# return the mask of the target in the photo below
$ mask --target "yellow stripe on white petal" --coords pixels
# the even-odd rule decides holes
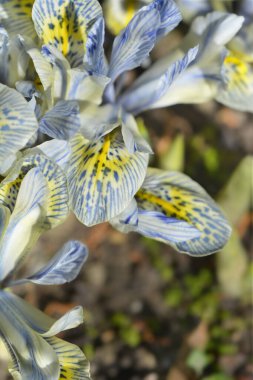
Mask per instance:
[[[215,99],[228,106],[242,111],[253,112],[253,62],[248,62],[242,55],[235,53],[231,52],[225,59],[223,65],[223,75],[225,86],[219,89],[218,94]]]
[[[222,248],[227,241],[229,237],[231,230],[227,222],[220,209],[204,190],[202,187],[185,175],[175,172],[167,172],[156,169],[149,169],[147,175],[141,189],[137,192],[136,196],[139,212],[139,228],[141,228],[141,212],[145,217],[145,231],[147,228],[146,211],[150,212],[150,217],[154,216],[153,220],[154,224],[159,225],[159,220],[166,223],[165,217],[168,218],[168,232],[170,227],[169,223],[185,222],[196,230],[195,237],[190,238],[184,235],[185,225],[177,226],[182,227],[181,236],[177,237],[176,241],[170,238],[167,239],[167,243],[173,245],[177,250],[194,255],[203,255],[212,253]],[[166,237],[156,236],[160,240],[166,241]]]
[[[68,178],[72,208],[80,221],[86,225],[92,225],[109,220],[122,211],[130,202],[136,192],[140,187],[145,176],[148,160],[148,154],[138,152],[130,154],[125,146],[119,129],[118,128],[95,142],[88,142],[82,135],[77,135],[71,140],[72,152],[68,174]]]
[[[35,115],[28,103],[23,97],[22,95],[15,90],[1,84],[0,85],[0,162],[2,162],[9,156],[16,153],[19,149],[23,148],[36,131],[38,127]]]
[[[77,66],[82,64],[86,46],[87,36],[87,29],[101,13],[101,8],[99,4],[96,0],[86,0],[81,2],[76,0],[35,0],[32,15],[36,30],[44,45],[51,44],[61,51],[64,56],[67,57],[72,66]]]
[[[76,346],[72,344],[66,342],[58,338],[54,337],[45,338],[53,348],[56,353],[59,360],[60,366],[60,373],[59,380],[91,380],[90,375],[90,368],[89,364],[82,351]]]
[[[0,15],[1,23],[6,29],[10,35],[16,35],[22,32],[22,35],[26,35],[32,38],[36,38],[36,34],[32,20],[32,7],[35,0],[1,0],[0,5]]]
[[[63,222],[68,213],[69,209],[68,204],[68,198],[67,181],[65,175],[58,165],[48,158],[43,155],[39,154],[30,154],[24,157],[23,166],[22,166],[24,171],[29,170],[30,167],[38,167],[41,171],[47,181],[47,183],[49,190],[49,198],[46,211],[48,227],[52,228],[62,222]]]
[[[60,167],[50,159],[44,155],[39,153],[37,149],[34,149],[27,153],[20,159],[2,182],[0,186],[0,203],[9,208],[11,212],[13,211],[23,178],[31,169],[37,167],[41,172],[47,182],[49,193],[48,201],[46,207],[46,217],[44,223],[44,228],[50,228],[55,226],[63,221],[67,215],[69,210],[68,203],[68,194],[66,177]]]

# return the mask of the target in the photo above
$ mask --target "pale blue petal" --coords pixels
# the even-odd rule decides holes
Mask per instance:
[[[197,55],[196,61],[203,66],[203,64],[210,65],[212,59],[216,59],[217,56],[219,56],[222,49],[236,34],[242,26],[244,19],[242,16],[238,16],[234,14],[218,12],[212,12],[207,15],[202,17],[202,16],[196,18],[193,23],[191,27],[190,33],[197,35],[200,39],[198,57]]]
[[[80,114],[80,118],[81,124],[80,133],[87,139],[91,141],[95,141],[102,137],[113,130],[120,124],[118,114],[119,114],[119,110],[117,106],[113,104],[106,104],[99,107],[93,104],[89,104],[88,106],[84,107]]]
[[[157,30],[157,38],[163,37],[176,27],[178,25],[182,18],[177,6],[173,0],[155,0],[148,6],[144,8],[150,11],[155,8],[159,11],[160,15],[160,24]]]
[[[84,320],[83,313],[83,308],[80,306],[76,306],[78,307],[75,307],[65,314],[52,325],[49,330],[42,334],[40,334],[44,337],[51,337],[58,334],[63,331],[74,328],[78,326],[83,323],[83,318]]]
[[[127,207],[119,214],[115,217],[110,220],[110,224],[115,228],[120,231],[126,233],[133,231],[138,231],[138,210],[137,203],[135,199],[133,199]]]
[[[55,99],[76,100],[83,102],[87,101],[92,103],[99,104],[101,103],[104,90],[107,85],[110,81],[108,77],[98,74],[91,75],[84,69],[71,69],[67,61],[61,53],[51,46],[45,46],[41,49],[43,54],[54,67],[54,72],[53,95]]]
[[[169,218],[160,212],[154,211],[139,210],[138,215],[138,226],[137,231],[145,236],[168,243],[178,245],[182,242],[196,238],[196,239],[200,237],[201,233],[198,229],[186,222],[181,220],[181,221],[174,218]]]
[[[119,100],[125,110],[134,114],[137,114],[150,108],[164,107],[170,105],[170,100],[168,99],[170,93],[174,94],[173,90],[170,88],[177,79],[187,68],[194,60],[198,51],[198,47],[189,50],[187,54],[181,59],[177,61],[168,68],[165,73],[158,77],[148,76],[148,70],[145,74],[145,83],[140,76],[140,85],[138,85],[138,80],[131,90],[131,87],[128,92],[122,96]]]
[[[123,112],[121,121],[122,123],[122,134],[125,145],[129,152],[132,153],[136,152],[136,151],[145,153],[152,154],[153,152],[149,144],[141,134],[140,134],[137,123],[135,119],[131,114],[124,113]]]
[[[34,43],[30,38],[21,36],[19,36],[19,39],[21,44],[26,52],[30,57],[32,60],[35,69],[42,84],[44,91],[48,91],[53,82],[53,69],[51,65],[48,61],[43,55]]]
[[[107,67],[104,54],[104,50],[103,46],[104,42],[104,20],[101,16],[93,25],[89,31],[87,38],[85,59],[84,60],[86,69],[93,73],[101,74],[106,75],[107,71]]]
[[[26,144],[36,131],[38,127],[36,118],[29,105],[22,95],[15,90],[1,84],[0,85],[0,162],[4,160],[8,156],[15,153],[26,145]]]
[[[67,141],[54,139],[41,144],[37,146],[37,149],[41,150],[43,153],[51,159],[64,171],[67,169],[67,166],[70,158],[71,152],[70,144]]]
[[[81,350],[76,346],[53,336],[52,335],[67,329],[73,328],[83,322],[83,312],[81,307],[77,307],[71,310],[57,321],[54,320],[11,293],[0,291],[0,332],[11,354],[13,362],[13,368],[10,370],[13,375],[21,375],[22,379],[31,380],[57,380],[66,378],[67,374],[69,379],[78,380],[90,380],[89,364]],[[10,317],[8,320],[8,313],[10,313]]]
[[[12,368],[9,370],[16,376],[19,374],[22,379],[31,380],[44,380],[48,379],[55,380],[59,380],[60,368],[59,362],[55,352],[48,342],[26,324],[19,312],[19,309],[15,307],[15,300],[18,298],[10,295],[6,292],[0,291],[0,333],[12,357]]]
[[[126,148],[119,129],[116,129],[95,142],[90,142],[84,139],[81,135],[77,135],[71,140],[72,150],[72,155],[69,167],[68,175],[68,179],[72,208],[79,220],[86,225],[92,225],[104,222],[109,220],[121,212],[130,202],[143,181],[146,171],[149,155],[145,153],[138,153],[130,154]]]
[[[58,102],[56,105],[43,116],[39,123],[39,131],[53,138],[58,139],[68,140],[78,131],[80,127],[79,106],[76,101],[65,101],[63,100]]]
[[[16,82],[16,87],[17,91],[23,95],[26,99],[31,99],[36,95],[38,94],[35,87],[34,82],[30,81],[20,81]],[[34,108],[33,106],[33,111],[35,111],[36,101],[35,99],[35,105],[33,102]]]
[[[76,278],[88,256],[88,252],[87,247],[79,242],[75,241],[70,241],[64,245],[62,249],[57,253],[47,265],[33,275],[28,277],[27,280],[38,284],[45,285],[50,285],[61,284],[72,281]]]
[[[4,29],[0,27],[1,32],[0,33],[0,82],[11,87],[15,87],[16,82],[20,80],[24,80],[26,76],[29,63],[29,58],[21,44],[18,36],[12,37],[10,38],[7,33]]]
[[[160,16],[159,11],[155,9],[149,10],[140,9],[136,14],[125,29],[115,38],[113,45],[108,75],[114,81],[119,75],[125,71],[127,71],[139,66],[149,54],[155,44],[158,24],[160,26]]]

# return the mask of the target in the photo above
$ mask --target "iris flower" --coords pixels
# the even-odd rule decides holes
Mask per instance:
[[[54,336],[60,332],[78,325],[83,321],[82,308],[76,307],[57,321],[50,318],[10,292],[10,287],[30,282],[43,285],[63,284],[72,280],[77,276],[87,256],[87,248],[80,243],[75,241],[68,242],[44,267],[22,279],[14,278],[24,259],[29,255],[32,248],[42,232],[62,222],[68,213],[68,196],[66,180],[61,168],[41,152],[32,150],[27,152],[18,160],[0,185],[0,320],[0,336],[7,347],[11,356],[12,364],[10,371],[14,379],[41,380],[56,379],[89,379],[89,368],[86,360],[79,348]]]
[[[173,0],[155,0],[140,9],[115,39],[113,43],[110,62],[106,60],[103,49],[104,37],[104,21],[100,5],[95,0],[82,2],[66,0],[61,2],[36,0],[32,4],[31,15],[21,12],[24,19],[31,18],[36,32],[33,40],[39,39],[42,48],[41,53],[25,35],[19,41],[30,57],[42,86],[42,92],[53,106],[46,112],[42,113],[40,101],[36,100],[36,114],[39,119],[39,127],[41,131],[56,139],[38,148],[59,165],[67,175],[71,207],[80,221],[88,226],[112,220],[130,208],[134,198],[139,199],[140,189],[146,176],[149,155],[152,151],[149,145],[140,134],[134,116],[147,109],[175,104],[170,99],[178,93],[177,103],[191,92],[192,85],[196,90],[201,82],[207,82],[202,70],[198,70],[199,62],[207,61],[207,51],[204,43],[180,54],[178,60],[147,70],[129,89],[125,90],[125,73],[141,65],[148,57],[156,42],[177,26],[182,18]],[[162,182],[157,181],[157,198],[151,197],[154,210],[158,210],[166,215],[167,220],[178,219],[173,228],[179,227],[180,241],[199,240],[199,246],[188,244],[183,249],[178,244],[177,249],[193,254],[209,253],[220,248],[227,241],[229,230],[222,214],[207,196],[203,198],[200,191],[193,197],[191,193],[191,181],[186,189],[186,195],[180,188],[177,195],[182,202],[179,208],[177,198],[168,196],[169,206],[160,209],[159,203],[164,195]],[[103,97],[103,103],[92,104],[85,98],[80,90],[80,77],[85,73],[90,78],[109,78]],[[210,27],[204,34],[204,42],[210,42],[209,47],[213,47],[213,40],[221,43],[214,55],[220,57],[224,38],[229,38],[231,34],[231,22],[236,30],[240,27],[241,19],[229,19],[229,34],[223,33],[222,28],[227,19],[212,23]],[[201,228],[201,223],[205,224],[210,215],[220,222],[226,232],[222,235],[214,223],[210,246],[205,233],[210,235],[210,229]],[[7,20],[18,18],[15,0],[2,4]],[[154,228],[153,237],[160,238],[155,233],[159,221],[164,226],[164,218],[155,218],[156,226],[150,219],[150,229]],[[68,139],[64,149],[60,148],[58,157],[56,147],[62,146],[58,139]],[[171,230],[167,230],[168,237],[162,240],[171,243]],[[180,209],[178,213],[165,211],[169,208]],[[20,84],[19,89],[24,91],[27,87]],[[172,193],[178,187],[172,183]],[[183,194],[188,198],[187,203],[182,199]],[[188,69],[188,83],[184,76]],[[139,228],[139,232],[146,234],[146,230]],[[186,90],[182,87],[182,83],[187,83]],[[15,31],[11,25],[10,36]],[[64,156],[64,164],[59,163]],[[50,75],[53,71],[53,83]],[[8,27],[6,21],[3,26]]]
[[[239,15],[244,18],[242,26],[237,32],[233,39],[227,41],[225,58],[222,67],[222,80],[215,95],[215,99],[222,104],[241,111],[253,112],[252,102],[253,98],[253,60],[252,47],[253,41],[252,37],[253,33],[253,26],[252,22],[253,16],[253,2],[250,0],[243,0],[239,2],[237,11]],[[186,0],[176,0],[183,15],[184,20],[191,22],[197,16],[202,15],[202,17],[198,18],[193,22],[198,22],[207,23],[209,16],[203,17],[208,13],[214,11],[219,11],[224,18],[227,13],[232,11],[233,1],[219,2],[212,2],[207,0],[198,2],[194,2]]]

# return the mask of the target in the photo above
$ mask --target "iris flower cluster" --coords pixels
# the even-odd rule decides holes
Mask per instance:
[[[228,71],[223,70],[225,61],[230,59],[225,47],[242,27],[245,18],[229,13],[215,12],[194,21],[190,33],[175,52],[150,67],[129,86],[127,73],[144,64],[155,44],[177,26],[181,20],[180,11],[173,0],[144,1],[132,13],[128,23],[115,38],[107,58],[104,53],[105,23],[101,6],[97,0],[0,0],[0,172],[2,179],[0,186],[0,299],[0,335],[9,350],[13,362],[10,371],[15,379],[89,379],[89,369],[86,359],[78,348],[55,337],[60,331],[77,326],[82,320],[82,309],[75,308],[56,322],[30,306],[9,289],[27,282],[44,285],[65,283],[75,278],[87,256],[87,248],[78,242],[69,242],[45,267],[23,279],[16,279],[17,270],[43,231],[54,227],[65,220],[71,210],[84,225],[89,226],[108,221],[121,232],[133,231],[168,244],[180,252],[195,256],[210,254],[222,248],[229,238],[230,228],[220,209],[200,185],[182,173],[164,171],[147,166],[152,148],[140,132],[135,117],[145,110],[163,107],[178,103],[199,103],[218,96],[222,87],[229,97],[224,86]]]

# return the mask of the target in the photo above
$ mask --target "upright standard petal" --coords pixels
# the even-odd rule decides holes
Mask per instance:
[[[7,157],[14,154],[19,150],[23,148],[36,131],[38,128],[37,121],[34,113],[25,99],[15,90],[1,84],[0,85],[0,163]]]
[[[70,145],[67,141],[54,139],[53,140],[47,141],[37,146],[37,150],[38,149],[51,159],[65,172],[67,168],[71,153],[71,150]]]
[[[1,0],[0,5],[0,22],[7,30],[10,36],[15,36],[20,33],[34,39],[37,37],[32,20],[32,7],[35,0]]]
[[[154,0],[151,4],[146,7],[147,10],[157,9],[159,11],[160,15],[160,24],[158,29],[157,30],[157,38],[163,37],[176,27],[178,25],[182,18],[178,8],[173,0]]]
[[[61,284],[72,281],[76,278],[88,256],[88,251],[86,246],[77,241],[71,241],[66,243],[63,247],[57,254],[53,256],[52,260],[45,266],[36,273],[21,281],[22,282],[30,281],[34,283],[45,285]]]
[[[51,0],[35,0],[32,13],[32,16],[36,30],[44,45],[49,44],[55,46],[68,60],[73,68],[82,64],[86,48],[87,32],[98,17],[102,15],[102,11],[98,1],[96,0],[85,0],[81,2],[76,0],[59,0],[55,1]]]
[[[198,51],[198,47],[189,50],[183,58],[170,65],[168,69],[161,75],[154,77],[152,71],[150,77],[148,71],[143,75],[144,78],[140,77],[139,81],[137,80],[135,84],[119,99],[119,103],[130,113],[137,114],[150,108],[155,108],[164,107],[170,105],[170,95],[174,95],[174,91],[170,88],[180,75],[183,73],[196,57]]]
[[[39,123],[39,131],[53,138],[67,140],[71,138],[78,131],[80,127],[79,106],[76,101],[67,101],[61,100],[51,109],[42,117]]]
[[[93,73],[106,75],[107,69],[107,64],[105,60],[103,44],[104,44],[104,32],[105,26],[103,17],[99,17],[93,25],[90,30],[87,37],[87,41],[86,48],[87,48],[84,60],[86,69]]]
[[[125,71],[127,71],[139,66],[149,54],[153,47],[156,41],[157,29],[160,24],[160,12],[155,8],[146,11],[144,7],[135,15],[128,25],[114,40],[109,68],[108,75],[114,81],[119,75]]]
[[[130,154],[124,144],[120,130],[117,129],[95,142],[89,142],[79,134],[71,140],[72,150],[72,155],[68,172],[68,178],[72,208],[79,220],[86,225],[92,225],[109,220],[123,210],[129,203],[140,186],[145,176],[148,160],[148,154],[138,152]]]
[[[221,211],[212,199],[207,194],[202,187],[185,175],[174,172],[166,172],[156,169],[149,169],[147,176],[141,188],[137,193],[135,197],[138,209],[138,225],[128,229],[138,232],[146,236],[162,241],[171,245],[180,252],[195,256],[207,255],[219,250],[224,246],[230,235],[231,230],[226,220]],[[113,224],[118,228],[124,231],[124,226],[120,227],[119,224],[128,224],[126,214],[123,218],[119,215]]]

